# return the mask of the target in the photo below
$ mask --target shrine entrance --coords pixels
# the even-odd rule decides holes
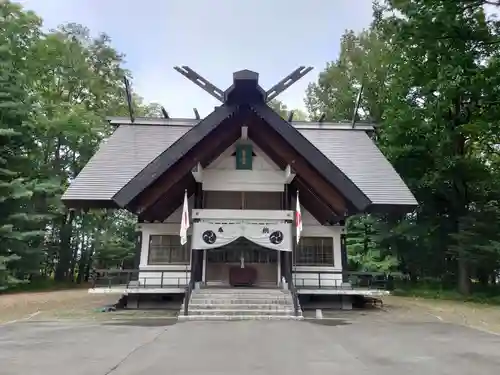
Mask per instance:
[[[267,248],[256,244],[243,237],[241,237],[236,240],[222,247],[206,250],[205,279],[208,286],[244,286],[274,287],[279,284],[280,276],[279,272],[280,264],[280,251]]]

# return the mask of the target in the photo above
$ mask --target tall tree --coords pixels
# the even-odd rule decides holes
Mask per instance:
[[[478,264],[478,249],[474,244],[479,237],[476,211],[485,205],[492,203],[488,189],[498,177],[485,161],[484,137],[497,144],[499,135],[498,121],[491,115],[498,114],[497,75],[491,67],[498,61],[496,24],[488,21],[482,8],[471,7],[474,1],[415,1],[404,2],[394,1],[384,11],[394,12],[392,16],[380,21],[379,25],[391,39],[396,64],[395,75],[390,88],[390,110],[385,112],[385,131],[382,137],[384,142],[400,144],[412,144],[410,155],[400,148],[388,148],[400,170],[409,178],[418,174],[419,186],[414,189],[423,202],[421,213],[440,226],[441,239],[449,261],[457,264],[457,279],[459,290],[469,294],[471,277]],[[411,158],[415,159],[420,156],[420,167],[409,165]],[[489,246],[494,249],[495,245],[492,241]]]
[[[498,200],[500,177],[498,167],[498,83],[498,23],[487,18],[477,1],[411,0],[407,1],[389,1],[375,8],[374,23],[370,29],[359,34],[349,32],[342,38],[340,58],[329,64],[316,83],[309,87],[307,105],[311,113],[325,113],[329,119],[340,119],[348,116],[361,81],[365,85],[359,117],[373,119],[379,124],[375,140],[421,202],[416,212],[402,217],[392,215],[379,218],[372,226],[378,233],[376,247],[387,249],[398,259],[400,269],[417,278],[432,276],[441,279],[443,283],[454,282],[463,293],[469,293],[472,277],[490,281],[500,267],[496,229],[500,211]],[[355,232],[350,245],[354,249],[360,249],[364,237],[355,231],[366,219],[350,220]]]
[[[101,140],[112,132],[111,127],[105,125],[105,115],[127,114],[122,76],[131,76],[123,67],[123,56],[112,47],[109,37],[103,34],[93,37],[87,28],[76,24],[67,24],[47,33],[42,32],[40,18],[7,0],[0,3],[0,142],[0,239],[4,245],[0,250],[0,286],[17,278],[24,280],[39,273],[48,277],[55,274],[57,280],[72,280],[78,271],[87,270],[93,261],[99,258],[113,259],[124,258],[131,248],[129,227],[134,225],[133,217],[116,213],[120,219],[114,221],[98,212],[87,214],[68,210],[61,204],[60,197],[70,181],[83,167],[96,150]],[[138,114],[147,111],[140,97],[134,95]],[[118,230],[108,231],[116,222],[123,223]],[[103,243],[103,233],[108,233],[104,247],[99,245]],[[94,256],[98,250],[100,257]]]
[[[36,181],[30,179],[30,154],[34,148],[35,141],[29,123],[32,103],[30,101],[28,83],[23,72],[31,56],[31,46],[37,41],[40,21],[32,12],[24,13],[18,5],[8,2],[0,4],[0,213],[0,243],[0,289],[17,281],[16,276],[23,276],[23,271],[30,271],[37,268],[41,254],[32,251],[31,245],[44,234],[38,230],[37,217],[34,213],[30,201],[36,186]],[[24,270],[19,267],[24,262]]]
[[[317,82],[311,83],[307,89],[306,104],[309,114],[316,118],[325,113],[327,120],[343,121],[352,119],[354,115],[354,103],[363,84],[363,93],[359,111],[356,115],[357,119],[372,120],[376,122],[381,122],[386,102],[387,89],[389,74],[389,67],[391,62],[390,55],[385,38],[378,30],[370,29],[357,34],[353,31],[346,32],[342,37],[340,43],[340,57],[335,61],[327,63],[326,69],[320,73]]]
[[[274,99],[268,103],[269,106],[283,117],[283,118],[288,120],[289,117],[291,112],[293,111],[293,120],[296,121],[305,121],[307,118],[307,114],[303,111],[299,109],[290,109],[282,102],[276,99]]]

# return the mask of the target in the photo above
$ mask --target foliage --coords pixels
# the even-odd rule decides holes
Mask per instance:
[[[474,281],[484,284],[495,283],[500,269],[499,226],[500,171],[498,165],[499,121],[499,88],[498,20],[488,19],[478,1],[428,0],[393,1],[375,5],[373,26],[359,34],[349,31],[342,38],[340,56],[321,73],[318,81],[309,86],[306,104],[311,114],[326,113],[327,119],[336,120],[350,118],[356,94],[362,82],[364,86],[361,109],[357,115],[362,120],[373,120],[379,125],[375,140],[414,193],[421,206],[409,215],[387,215],[376,218],[369,216],[351,219],[351,233],[348,244],[354,267],[372,269],[390,259],[390,268],[396,258],[398,269],[409,274],[415,280],[430,277],[439,278],[443,286],[455,285],[461,293],[469,293]],[[358,230],[368,222],[370,230],[368,234]]]
[[[1,142],[0,157],[0,238],[2,245],[0,249],[0,289],[7,284],[17,282],[18,273],[8,272],[8,268],[24,260],[25,269],[31,268],[36,261],[36,254],[33,254],[32,247],[43,235],[39,222],[40,217],[36,215],[31,203],[35,192],[35,181],[28,173],[30,166],[29,156],[35,141],[31,134],[29,121],[32,104],[28,94],[28,80],[22,69],[26,67],[26,61],[31,58],[30,49],[36,39],[36,30],[40,21],[31,13],[23,13],[18,6],[8,4],[0,6],[0,65],[0,138]]]
[[[105,124],[105,116],[127,114],[123,83],[123,77],[131,74],[123,68],[123,56],[111,46],[109,37],[103,34],[93,37],[87,28],[76,24],[67,24],[45,34],[41,28],[41,20],[34,14],[9,1],[2,1],[0,5],[0,210],[0,289],[44,277],[55,277],[56,282],[81,281],[87,278],[93,264],[120,266],[131,260],[135,245],[135,220],[130,214],[118,212],[108,214],[104,212],[79,213],[67,210],[62,204],[60,198],[71,179],[75,177],[96,150],[100,141],[113,130]],[[155,113],[155,105],[144,106],[140,97],[134,97],[138,113]]]
[[[349,267],[356,270],[377,271],[400,271],[410,276],[411,281],[436,280],[440,288],[453,288],[464,294],[497,283],[500,269],[500,156],[498,145],[500,141],[500,51],[500,22],[486,16],[483,5],[497,2],[482,0],[388,0],[375,5],[372,26],[359,33],[349,31],[341,38],[339,58],[331,62],[307,90],[306,105],[309,114],[294,109],[294,120],[316,119],[323,113],[329,121],[352,120],[355,98],[363,85],[361,105],[356,118],[378,124],[374,139],[421,203],[416,211],[405,214],[366,215],[350,218],[348,222]],[[0,288],[16,285],[20,288],[28,281],[43,278],[57,282],[84,282],[92,267],[126,267],[134,262],[135,218],[128,213],[97,211],[85,213],[68,210],[61,203],[60,196],[111,130],[104,120],[107,115],[126,115],[127,111],[122,78],[132,76],[123,66],[123,57],[112,45],[108,35],[94,35],[82,25],[67,24],[49,32],[42,31],[40,18],[8,0],[0,3],[0,213]],[[159,105],[143,103],[142,98],[134,95],[136,114],[159,115]],[[291,110],[275,99],[269,104],[286,119]]]
[[[305,121],[307,118],[307,114],[301,110],[299,109],[288,109],[288,108],[285,104],[280,101],[276,99],[274,99],[268,103],[269,106],[283,117],[283,118],[288,120],[290,113],[293,112],[293,120],[296,121]]]
[[[397,269],[398,261],[396,257],[380,245],[381,239],[376,227],[376,218],[369,215],[358,217],[353,217],[348,220],[347,227],[348,236],[347,241],[349,269],[357,271],[372,272],[389,272]]]

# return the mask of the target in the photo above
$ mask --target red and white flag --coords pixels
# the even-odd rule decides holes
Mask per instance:
[[[180,232],[180,241],[181,245],[185,245],[187,242],[187,231],[190,226],[189,217],[188,207],[188,203],[187,190],[185,192],[183,206],[181,223]]]
[[[297,244],[299,243],[302,230],[302,220],[300,204],[298,191],[297,190],[296,203],[295,219],[296,231],[296,238]]]

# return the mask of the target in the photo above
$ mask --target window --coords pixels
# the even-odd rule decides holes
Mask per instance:
[[[191,236],[188,236],[188,242],[184,246],[180,244],[180,235],[151,235],[149,241],[149,247],[148,264],[154,265],[155,264],[190,264],[191,244]]]
[[[299,243],[296,247],[295,254],[295,265],[308,265],[312,266],[319,265],[327,265],[332,266],[334,265],[333,252],[333,238],[329,237],[302,237]]]
[[[204,191],[204,209],[242,209],[263,210],[282,210],[282,192],[260,192],[238,191]]]
[[[242,209],[242,193],[235,191],[204,191],[204,209]]]
[[[282,210],[282,192],[244,192],[244,209],[261,210]]]

